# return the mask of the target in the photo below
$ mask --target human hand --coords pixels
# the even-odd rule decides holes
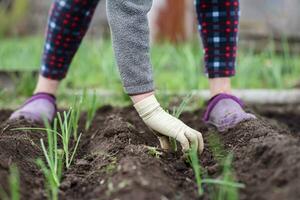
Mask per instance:
[[[160,140],[161,145],[163,149],[168,149],[170,146],[165,136],[171,137],[176,139],[181,144],[183,152],[187,152],[193,144],[197,147],[200,155],[203,152],[204,146],[202,135],[201,133],[187,126],[183,122],[164,111],[156,99],[154,95],[152,95],[140,101],[133,105],[147,126],[151,129],[162,135],[163,136],[158,136]]]

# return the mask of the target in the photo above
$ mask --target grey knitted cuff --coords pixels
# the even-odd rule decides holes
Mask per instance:
[[[124,89],[125,87],[125,92],[129,95],[134,95],[141,94],[153,91],[155,90],[153,82],[149,82],[149,83],[141,85],[131,86],[125,86]]]

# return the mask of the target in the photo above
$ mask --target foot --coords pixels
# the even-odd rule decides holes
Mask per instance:
[[[234,127],[241,122],[252,119],[256,119],[256,118],[253,114],[247,113],[243,110],[243,106],[244,106],[243,102],[238,98],[232,95],[222,93],[213,97],[209,102],[203,119],[205,123],[210,124],[214,126],[221,132],[227,131],[229,129]]]
[[[9,120],[13,120],[24,119],[33,122],[43,123],[44,116],[49,122],[52,122],[57,111],[56,103],[56,99],[54,96],[47,93],[38,93],[34,95],[29,99],[17,110],[10,116]]]

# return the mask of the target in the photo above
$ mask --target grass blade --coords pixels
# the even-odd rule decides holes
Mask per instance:
[[[20,188],[19,172],[16,166],[14,165],[13,164],[10,168],[10,174],[9,181],[10,185],[11,199],[14,200],[19,200],[20,198],[20,190],[19,186]]]
[[[216,184],[219,185],[232,187],[239,188],[245,188],[245,185],[241,183],[238,183],[230,181],[223,180],[217,179],[204,179],[203,178],[202,183],[212,184]]]
[[[72,153],[70,160],[69,166],[70,166],[77,151],[78,146],[81,138],[82,134],[80,134],[77,141]]]

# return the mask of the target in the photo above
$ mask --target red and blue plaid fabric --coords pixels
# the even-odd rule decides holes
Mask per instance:
[[[202,38],[202,42],[204,47],[204,57],[206,73],[208,73],[209,78],[225,77],[229,77],[235,75],[235,67],[237,47],[238,34],[239,16],[239,0],[196,0],[195,3],[198,19],[198,28]]]
[[[51,8],[46,35],[46,40],[45,44],[41,70],[41,74],[45,77],[52,79],[59,80],[65,77],[71,62],[89,26],[94,12],[99,0],[55,0]],[[210,78],[221,77],[227,77],[235,75],[235,65],[237,46],[237,41],[239,18],[239,0],[196,0],[195,5],[198,17],[199,26],[198,27],[201,34],[205,53],[205,68]]]
[[[94,12],[99,0],[55,0],[50,11],[50,15],[46,32],[46,41],[44,47],[44,52],[42,61],[41,74],[45,77],[56,80],[63,79],[66,75],[70,64],[88,28],[92,18]]]

